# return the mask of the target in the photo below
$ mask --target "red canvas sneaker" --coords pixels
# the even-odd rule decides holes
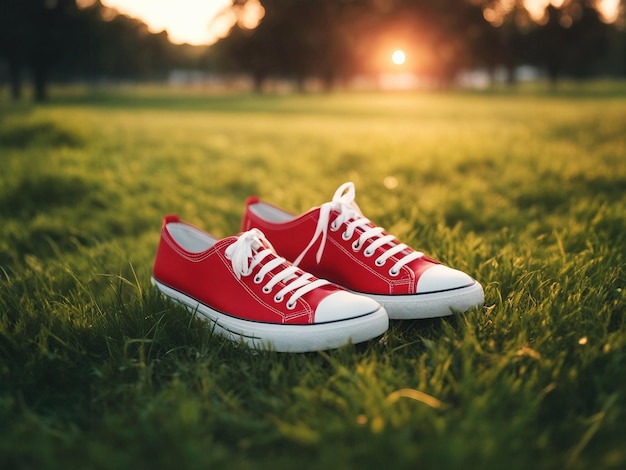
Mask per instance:
[[[254,197],[248,198],[243,220],[243,230],[258,228],[268,235],[278,253],[306,271],[336,283],[354,292],[366,295],[383,305],[391,319],[414,319],[444,316],[482,304],[484,299],[482,286],[465,273],[446,266],[398,241],[394,236],[386,233],[383,228],[376,226],[363,215],[354,201],[355,191],[353,183],[348,182],[339,187],[332,200],[299,216],[295,216]]]
[[[164,220],[154,266],[152,282],[165,295],[191,308],[201,318],[208,320],[214,324],[215,332],[258,348],[286,352],[304,352],[335,348],[348,343],[359,343],[383,334],[388,327],[388,317],[383,307],[370,298],[354,294],[326,280],[319,279],[290,264],[277,254],[262,233],[257,228],[232,237],[219,240],[191,225],[181,222],[177,216],[167,216]]]

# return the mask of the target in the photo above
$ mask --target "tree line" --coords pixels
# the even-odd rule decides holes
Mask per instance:
[[[221,59],[222,66],[250,73],[259,89],[268,77],[289,77],[300,84],[310,77],[321,79],[329,89],[336,83],[356,75],[374,74],[390,70],[390,48],[395,45],[407,48],[416,59],[403,68],[443,86],[451,85],[463,70],[481,69],[491,72],[503,67],[508,73],[508,79],[512,84],[516,81],[515,71],[519,65],[533,65],[542,69],[553,83],[563,76],[585,78],[600,75],[626,77],[626,35],[623,22],[626,2],[621,2],[621,17],[611,24],[604,23],[592,0],[564,0],[558,9],[550,4],[542,17],[533,18],[521,0],[262,0],[267,13],[257,28],[250,30],[236,26],[228,37],[216,45],[216,52]],[[249,0],[236,0],[236,4],[244,4]]]
[[[626,77],[626,34],[624,22],[626,0],[621,1],[621,15],[610,24],[604,21],[593,0],[563,0],[558,8],[550,5],[541,17],[533,16],[519,0],[260,0],[266,13],[256,28],[248,29],[245,21],[236,22],[229,35],[210,47],[197,47],[171,44],[165,32],[152,34],[144,23],[106,8],[99,0],[3,0],[0,4],[0,54],[12,97],[21,98],[26,73],[31,79],[36,100],[44,100],[51,81],[161,80],[173,69],[189,69],[250,75],[258,90],[269,78],[287,78],[302,86],[308,79],[315,78],[329,89],[358,75],[376,75],[389,70],[389,50],[395,46],[411,52],[404,68],[441,86],[451,86],[462,71],[480,69],[492,72],[504,67],[512,84],[516,81],[515,69],[525,63],[541,68],[554,83],[563,76],[585,78],[600,75]],[[241,15],[250,0],[234,0],[222,15]]]

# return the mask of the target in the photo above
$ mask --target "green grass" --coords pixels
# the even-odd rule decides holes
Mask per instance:
[[[129,91],[60,93],[49,105],[34,108],[0,102],[0,469],[62,468],[470,468],[493,469],[564,468],[623,468],[626,463],[626,180],[626,92],[596,88],[550,96],[543,93],[351,94],[296,96],[214,96],[188,92]],[[155,294],[148,281],[163,214],[174,213],[220,237],[238,232],[245,197],[253,193],[297,213],[328,200],[337,186],[349,179],[357,184],[357,201],[366,215],[406,242],[474,276],[485,286],[486,306],[455,317],[423,322],[395,322],[380,340],[327,352],[296,355],[252,351],[211,334],[211,327]],[[382,181],[395,177],[398,187],[389,190]]]

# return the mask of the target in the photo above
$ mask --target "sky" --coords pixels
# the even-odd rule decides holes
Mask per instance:
[[[127,15],[138,18],[147,24],[151,31],[156,32],[167,30],[170,41],[177,43],[187,43],[196,45],[205,44],[211,44],[226,33],[232,24],[217,23],[210,28],[212,20],[219,11],[231,4],[231,0],[102,0],[103,4]]]

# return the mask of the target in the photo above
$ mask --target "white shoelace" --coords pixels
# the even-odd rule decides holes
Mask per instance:
[[[362,230],[361,236],[352,244],[353,251],[359,251],[364,245],[367,240],[372,241],[364,251],[364,256],[370,258],[378,248],[385,247],[385,252],[375,259],[375,264],[380,267],[384,265],[389,258],[395,255],[402,255],[389,270],[390,275],[395,276],[399,274],[401,267],[423,256],[422,252],[415,251],[403,243],[399,243],[394,235],[383,235],[384,229],[380,227],[369,227],[370,221],[362,213],[354,201],[355,197],[355,188],[353,182],[347,182],[340,186],[334,194],[332,201],[325,203],[320,206],[319,218],[315,232],[309,244],[293,263],[296,267],[321,235],[321,241],[316,256],[317,263],[319,264],[324,250],[329,228],[333,232],[339,230],[345,222],[347,226],[341,237],[346,241],[351,239],[356,229]],[[339,213],[334,221],[330,224],[330,216],[333,209]]]
[[[227,258],[231,261],[233,269],[238,278],[251,275],[255,267],[268,257],[275,256],[262,267],[255,276],[254,281],[257,285],[263,283],[266,275],[286,262],[285,258],[277,256],[271,244],[260,230],[253,229],[240,235],[234,243],[227,247],[225,253]],[[271,293],[274,286],[281,282],[289,283],[275,294],[274,301],[279,304],[287,293],[293,292],[286,305],[289,310],[295,308],[297,300],[307,293],[321,286],[329,284],[329,281],[321,279],[312,280],[313,276],[308,273],[304,273],[296,267],[291,265],[283,268],[272,276],[266,284],[262,287],[262,291],[267,294]]]

